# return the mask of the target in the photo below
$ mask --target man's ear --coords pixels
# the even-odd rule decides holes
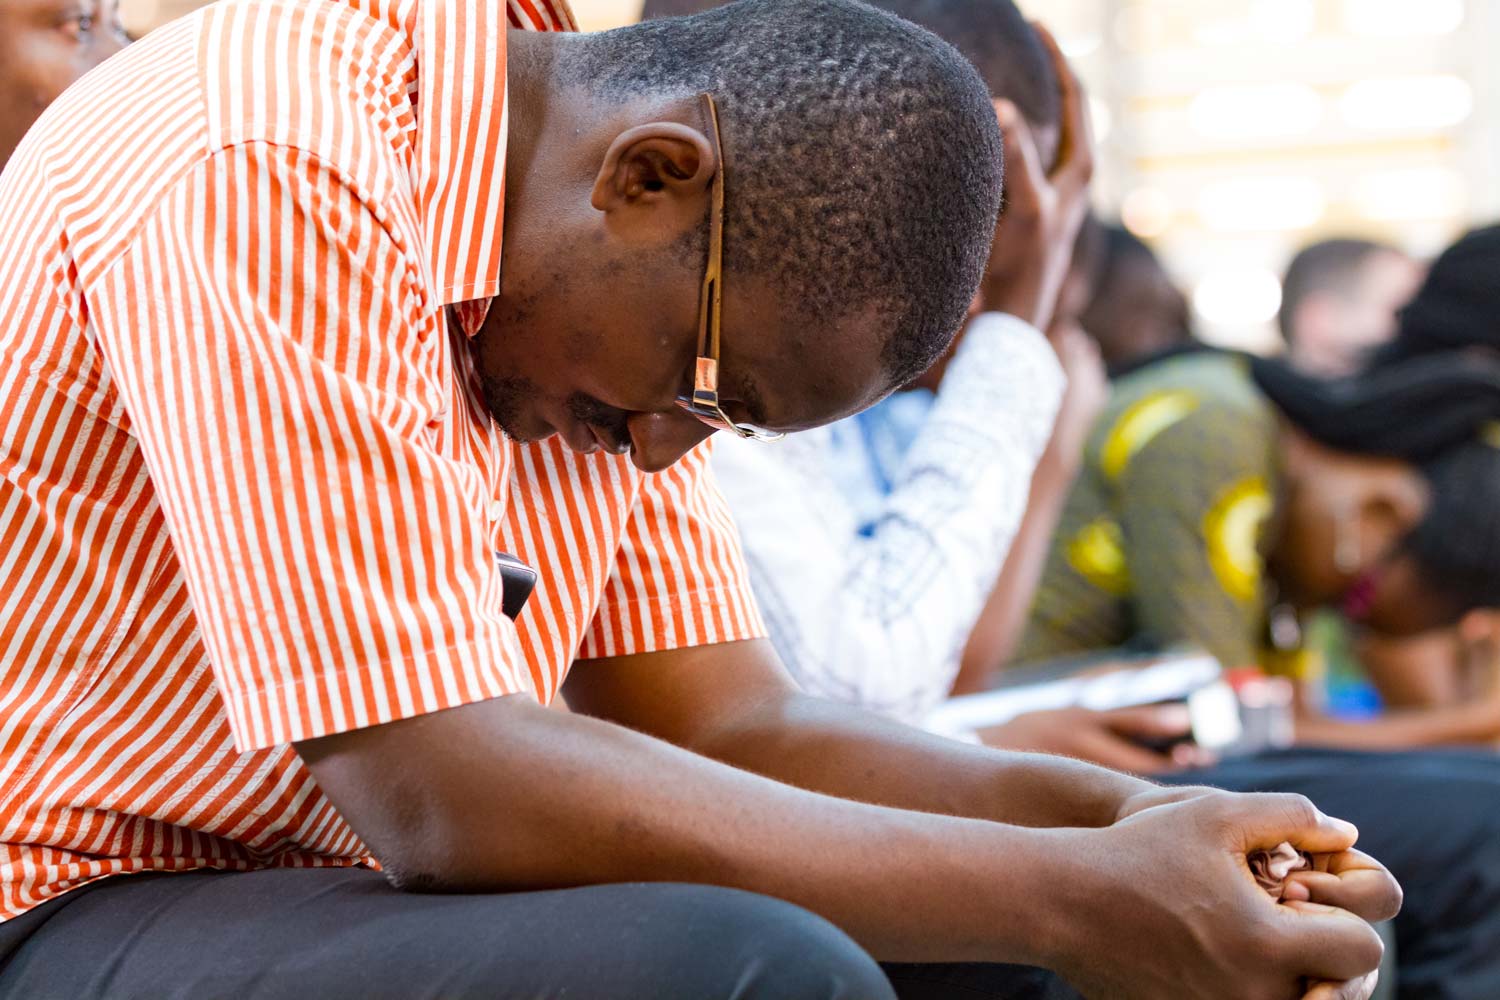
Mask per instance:
[[[707,195],[717,169],[711,144],[702,132],[683,123],[659,121],[632,127],[615,137],[606,152],[591,193],[591,206],[606,214],[606,226],[619,232],[655,238],[674,239],[689,228],[703,225],[707,204]]]

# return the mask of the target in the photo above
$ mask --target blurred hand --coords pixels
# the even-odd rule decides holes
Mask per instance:
[[[1184,739],[1190,735],[1190,719],[1185,705],[1158,705],[1098,711],[1077,707],[1028,713],[1002,725],[981,731],[980,738],[988,745],[1005,749],[1052,753],[1077,758],[1111,768],[1141,774],[1159,773],[1213,763],[1213,755],[1190,743],[1179,744],[1166,754],[1149,748],[1142,743]]]
[[[1129,799],[1115,825],[1099,830],[1067,831],[1073,849],[1096,861],[1059,886],[1062,919],[1055,968],[1086,995],[1134,1000],[1184,997],[1235,1000],[1363,1000],[1369,995],[1382,952],[1380,940],[1364,918],[1385,920],[1399,907],[1400,891],[1385,869],[1350,850],[1358,832],[1349,824],[1324,816],[1303,796],[1234,794],[1204,788],[1154,789]],[[1339,885],[1318,883],[1318,893],[1362,910],[1361,914],[1311,901],[1278,904],[1257,885],[1245,859],[1248,853],[1285,842],[1330,861],[1327,873],[1308,873],[1334,878]]]
[[[1500,612],[1490,609],[1476,609],[1465,615],[1460,621],[1458,628],[1461,683],[1465,700],[1493,705],[1500,703]]]
[[[1035,28],[1051,54],[1060,83],[1062,114],[1057,161],[1050,173],[1042,166],[1031,132],[1013,103],[997,98],[994,107],[1003,132],[1005,169],[1003,205],[986,273],[970,311],[970,317],[982,311],[1000,311],[1023,319],[1047,331],[1071,263],[1073,245],[1088,210],[1088,190],[1093,171],[1093,147],[1085,99],[1080,85],[1048,30],[1036,23]],[[943,374],[963,336],[962,330],[938,362],[907,386],[938,391]]]
[[[1110,391],[1107,373],[1096,341],[1077,325],[1056,326],[1048,332],[1048,338],[1054,347],[1067,380],[1049,447],[1067,469],[1075,471],[1080,465],[1088,436],[1099,414],[1107,403]]]
[[[1013,103],[997,98],[994,106],[1003,132],[1005,161],[1004,202],[987,269],[980,291],[984,309],[1021,316],[1043,331],[1048,328],[1070,265],[1074,242],[1088,208],[1088,189],[1094,171],[1093,146],[1085,97],[1081,85],[1049,32],[1038,24],[1035,28],[1051,54],[1061,88],[1062,116],[1057,161],[1050,172],[1042,166],[1030,129]]]

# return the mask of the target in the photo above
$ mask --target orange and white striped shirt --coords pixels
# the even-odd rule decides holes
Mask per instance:
[[[652,651],[761,635],[730,520],[698,451],[660,476],[640,475],[623,456],[573,456],[558,442],[514,446],[490,426],[475,399],[466,343],[499,285],[503,191],[506,24],[548,31],[573,27],[562,0],[231,0],[169,25],[87,76],[45,114],[0,178],[0,870],[0,920],[96,878],[123,872],[373,863],[287,744],[516,692],[550,700],[573,658]],[[503,616],[495,549],[511,550],[542,571],[539,590],[517,628]]]

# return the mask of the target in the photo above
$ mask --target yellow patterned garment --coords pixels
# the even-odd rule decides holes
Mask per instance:
[[[1062,516],[1018,658],[1027,662],[1128,644],[1163,645],[1190,643],[1207,649],[1229,667],[1257,663],[1265,632],[1264,548],[1276,520],[1280,477],[1277,413],[1254,385],[1243,359],[1216,353],[1201,353],[1160,361],[1119,381],[1087,444],[1082,470]]]

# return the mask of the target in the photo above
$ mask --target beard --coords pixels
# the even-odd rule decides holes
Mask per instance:
[[[535,383],[528,378],[516,376],[485,376],[480,377],[481,394],[490,416],[506,437],[518,443],[526,444],[538,438],[520,430],[522,408],[535,398],[539,391]]]

